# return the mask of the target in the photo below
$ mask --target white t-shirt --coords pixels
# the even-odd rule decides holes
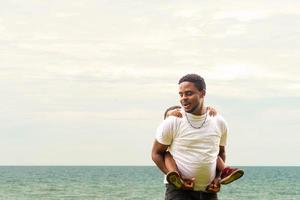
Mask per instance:
[[[216,160],[219,153],[219,146],[225,146],[227,138],[227,126],[225,121],[219,114],[213,117],[209,116],[208,113],[200,116],[197,116],[186,112],[186,114],[191,124],[195,127],[200,127],[203,123],[203,126],[199,129],[193,128],[188,122],[183,111],[183,117],[179,118],[172,116],[169,117],[161,123],[157,130],[156,139],[160,144],[169,145],[169,150],[172,155],[183,178],[189,178],[187,179],[195,178],[195,183],[194,190],[201,191],[205,191],[206,187],[211,183],[215,176],[216,168]]]

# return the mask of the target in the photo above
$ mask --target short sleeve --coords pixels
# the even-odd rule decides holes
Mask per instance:
[[[169,145],[171,144],[173,140],[174,126],[174,117],[170,116],[172,117],[169,117],[162,122],[157,129],[156,134],[156,140],[160,143],[165,145]]]
[[[221,146],[226,146],[227,142],[228,128],[227,124],[223,117],[219,116],[219,127],[221,132],[220,145]]]

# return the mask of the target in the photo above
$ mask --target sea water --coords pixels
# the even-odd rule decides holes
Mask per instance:
[[[7,200],[108,200],[115,200],[119,199],[130,200],[164,200],[165,187],[163,183],[163,175],[155,166],[69,166],[3,166],[0,169],[0,199]],[[245,175],[240,179],[228,185],[222,186],[221,190],[218,194],[220,200],[300,200],[300,167],[240,167],[245,170]]]

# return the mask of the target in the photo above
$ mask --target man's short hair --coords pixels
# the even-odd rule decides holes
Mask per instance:
[[[200,76],[196,74],[188,74],[184,76],[179,80],[178,84],[181,84],[183,82],[190,82],[194,83],[195,86],[199,91],[206,90],[206,85],[204,79]]]

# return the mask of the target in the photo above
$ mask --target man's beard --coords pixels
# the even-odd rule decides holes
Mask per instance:
[[[196,110],[200,103],[198,103],[198,104],[193,107],[193,108],[188,111],[185,112],[189,113],[194,114],[192,113]]]

